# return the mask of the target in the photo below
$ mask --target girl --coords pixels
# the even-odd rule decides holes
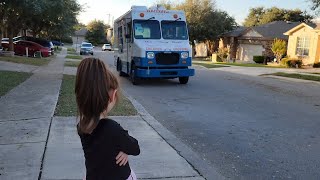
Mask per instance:
[[[140,155],[140,149],[137,140],[129,135],[127,131],[122,128],[116,121],[107,118],[107,115],[116,103],[118,99],[119,84],[117,78],[109,71],[101,60],[94,58],[87,58],[82,61],[78,67],[76,79],[75,90],[79,119],[79,123],[77,124],[77,128],[81,141],[84,152],[86,169],[86,180],[117,180],[136,179],[134,172],[130,168],[128,161],[128,155]]]

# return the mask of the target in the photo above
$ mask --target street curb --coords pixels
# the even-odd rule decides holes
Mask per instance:
[[[225,179],[223,176],[218,173],[217,169],[208,164],[204,162],[203,162],[202,158],[197,155],[193,150],[182,142],[172,133],[155,119],[152,115],[150,115],[142,105],[132,97],[129,95],[123,90],[123,95],[125,95],[131,102],[136,109],[138,113],[146,123],[148,123],[172,148],[183,158],[194,168],[194,170],[198,172],[200,176],[204,177],[206,179],[210,179],[221,180]]]
[[[271,75],[261,75],[259,76],[270,78],[276,79],[280,79],[290,81],[297,82],[308,83],[312,83],[319,84],[320,86],[320,82],[308,80],[300,79],[286,77]]]

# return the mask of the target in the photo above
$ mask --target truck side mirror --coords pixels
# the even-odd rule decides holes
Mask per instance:
[[[130,39],[131,38],[130,34],[126,34],[125,37],[126,39]]]

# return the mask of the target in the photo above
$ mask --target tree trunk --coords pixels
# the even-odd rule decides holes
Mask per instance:
[[[14,51],[13,38],[14,34],[13,36],[13,31],[11,28],[9,31],[9,51]]]

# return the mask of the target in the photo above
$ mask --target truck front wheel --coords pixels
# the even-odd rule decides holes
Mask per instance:
[[[179,77],[179,80],[180,84],[187,84],[188,83],[189,77]]]
[[[139,84],[139,80],[141,80],[137,77],[136,76],[136,71],[137,69],[135,65],[133,64],[132,64],[130,72],[130,79],[133,85],[138,85]]]

